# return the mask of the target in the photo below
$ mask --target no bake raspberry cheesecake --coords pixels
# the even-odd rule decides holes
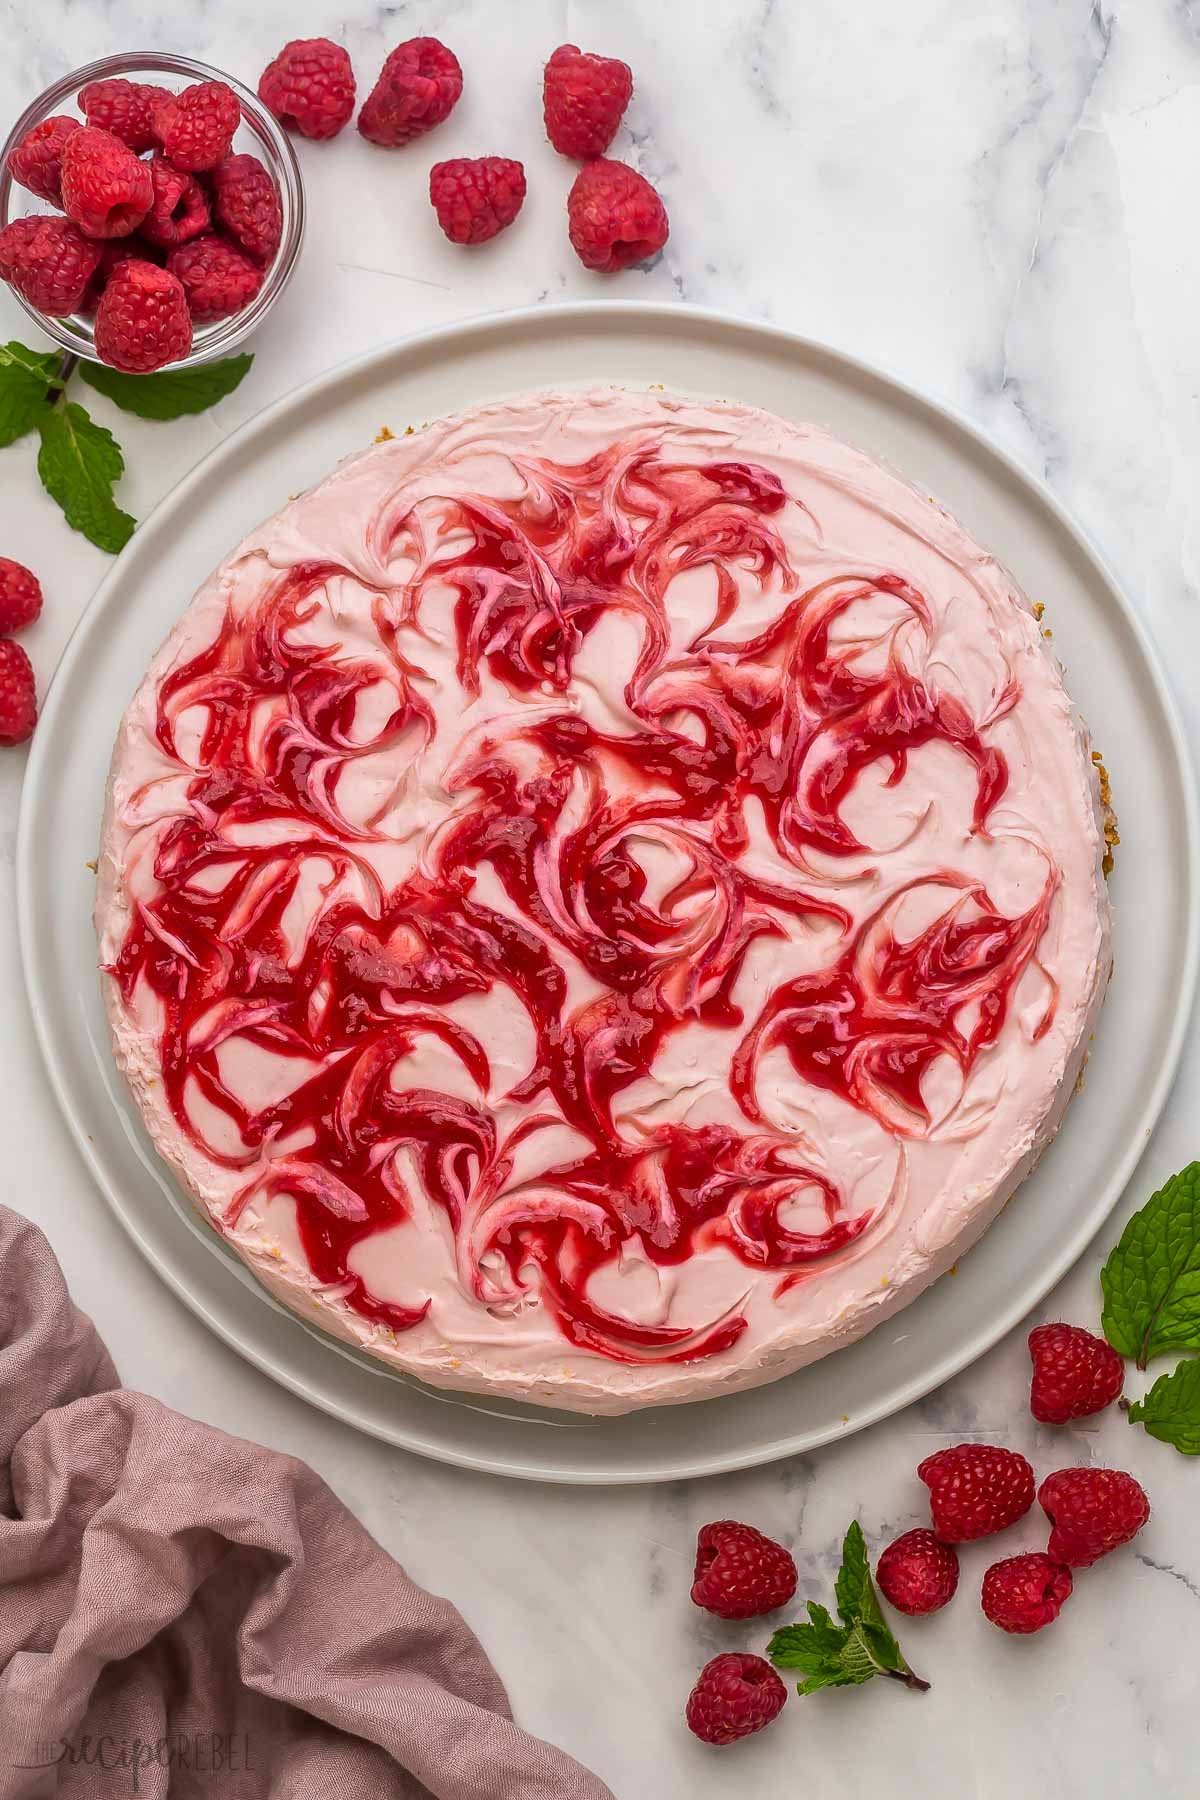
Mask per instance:
[[[196,1205],[271,1291],[324,1329],[431,1383],[600,1413],[723,1394],[780,1376],[854,1339],[916,1296],[979,1237],[1053,1136],[1074,1089],[1110,967],[1102,817],[1086,740],[1028,601],[939,505],[829,434],[738,405],[609,391],[527,396],[456,417],[358,455],[248,538],[200,590],[155,660],[125,718],[115,747],[96,918],[116,1054],[153,1140]]]

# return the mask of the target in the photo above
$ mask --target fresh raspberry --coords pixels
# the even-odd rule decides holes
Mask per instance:
[[[79,311],[94,315],[101,295],[113,272],[121,263],[131,260],[143,260],[162,264],[165,254],[157,247],[144,242],[139,233],[130,237],[105,241],[99,245],[100,258]]]
[[[112,133],[88,125],[67,137],[62,153],[62,201],[65,212],[89,237],[108,238],[126,236],[139,226],[152,204],[153,188],[149,167]]]
[[[949,1544],[967,1542],[1005,1529],[1029,1511],[1034,1499],[1034,1476],[1030,1463],[1020,1454],[1002,1447],[965,1443],[938,1452],[925,1459],[917,1469],[918,1478],[929,1487],[933,1528],[938,1538]]]
[[[206,230],[210,223],[210,209],[207,197],[195,176],[175,169],[163,156],[158,155],[148,161],[154,191],[151,207],[139,228],[139,236],[155,247],[170,248],[184,244]]]
[[[158,102],[153,111],[154,131],[168,159],[178,169],[189,172],[212,169],[229,154],[233,137],[241,121],[240,104],[235,93],[225,82],[211,81],[192,85]]]
[[[556,49],[545,65],[543,81],[543,107],[546,133],[553,147],[565,156],[584,159],[603,155],[613,139],[632,94],[632,75],[629,66],[620,60],[581,52],[576,45],[566,44]]]
[[[175,274],[143,260],[128,260],[112,273],[100,299],[94,325],[95,350],[103,361],[126,372],[139,373],[153,371],[186,355],[192,343],[192,328],[184,289]]]
[[[339,133],[353,114],[356,85],[349,53],[326,37],[289,41],[263,72],[258,85],[258,95],[281,123],[312,140],[328,140]]]
[[[8,165],[14,180],[34,194],[58,207],[62,203],[61,180],[61,155],[67,139],[82,127],[77,119],[64,115],[54,115],[35,125],[9,154]]]
[[[210,235],[195,240],[171,252],[167,259],[167,268],[182,284],[192,320],[196,323],[211,322],[239,312],[253,300],[263,282],[263,269],[242,251],[222,238]]]
[[[797,1590],[797,1570],[793,1559],[786,1549],[753,1527],[731,1520],[721,1520],[706,1525],[699,1531],[691,1598],[695,1604],[727,1620],[743,1619],[769,1612],[787,1603]]]
[[[430,171],[429,193],[443,232],[453,243],[465,245],[478,244],[493,238],[516,218],[527,190],[523,166],[519,161],[495,156],[475,158],[458,158],[435,164]]]
[[[1125,1472],[1100,1468],[1076,1467],[1057,1471],[1041,1483],[1037,1497],[1053,1526],[1046,1553],[1054,1560],[1075,1568],[1086,1567],[1133,1538],[1146,1523],[1151,1513],[1147,1496],[1138,1482]]]
[[[0,232],[0,277],[11,284],[30,305],[50,316],[67,316],[80,308],[100,258],[101,246],[85,237],[73,222],[56,216],[37,215],[15,219]]]
[[[982,1610],[990,1621],[1006,1632],[1017,1634],[1032,1634],[1057,1618],[1062,1605],[1072,1592],[1073,1580],[1070,1570],[1041,1552],[1016,1555],[993,1564],[984,1575],[981,1593]]]
[[[445,120],[461,96],[463,81],[461,66],[452,51],[434,37],[417,37],[400,44],[386,59],[377,82],[360,110],[357,126],[360,133],[371,142],[386,147],[401,147]]]
[[[610,274],[646,260],[661,250],[669,235],[669,223],[661,197],[646,179],[627,166],[605,158],[586,162],[576,178],[568,198],[569,239],[583,264],[593,270]]]
[[[156,147],[158,142],[153,123],[154,112],[158,105],[172,98],[168,89],[157,85],[134,82],[121,78],[108,78],[89,83],[78,94],[78,104],[90,125],[109,131],[136,153]]]
[[[938,1610],[950,1601],[957,1589],[960,1564],[953,1548],[941,1542],[930,1530],[914,1529],[903,1534],[883,1551],[877,1564],[876,1577],[879,1588],[891,1605],[904,1614],[918,1616]]]
[[[12,746],[23,742],[32,734],[37,718],[36,691],[33,669],[23,648],[10,640],[0,640],[0,745]]]
[[[1101,1411],[1120,1395],[1124,1382],[1124,1361],[1106,1341],[1078,1327],[1061,1322],[1039,1326],[1029,1333],[1028,1343],[1033,1365],[1030,1404],[1033,1416],[1042,1423],[1060,1424]]]
[[[771,1665],[759,1656],[727,1652],[712,1659],[701,1671],[686,1705],[686,1720],[691,1732],[708,1744],[723,1745],[757,1732],[776,1718],[788,1697],[785,1685]]]
[[[26,566],[6,557],[0,557],[0,634],[7,636],[23,629],[35,621],[41,611],[43,598],[39,580]]]
[[[282,215],[280,199],[274,180],[263,164],[252,155],[240,154],[225,159],[212,173],[215,218],[246,253],[263,263],[269,262],[278,249],[282,231]]]

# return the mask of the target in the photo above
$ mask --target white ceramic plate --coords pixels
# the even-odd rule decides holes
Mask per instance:
[[[1197,810],[1180,729],[1149,644],[1102,561],[1046,490],[955,415],[857,361],[785,332],[681,308],[608,303],[533,309],[431,332],[358,360],[270,409],[211,453],[141,527],[99,590],[64,655],[33,746],[19,828],[19,918],[31,1004],[51,1079],[86,1161],[129,1234],[167,1282],[227,1342],[294,1392],[383,1439],[436,1458],[512,1475],[578,1482],[646,1481],[692,1476],[766,1462],[852,1432],[914,1400],[977,1357],[1028,1311],[1078,1256],[1123,1190],[1164,1101],[1181,1047],[1197,966]],[[92,874],[110,748],[120,716],[151,656],[202,579],[246,531],[378,433],[531,387],[609,382],[722,395],[823,424],[885,458],[945,503],[1046,607],[1074,698],[1090,721],[1113,775],[1123,839],[1112,887],[1117,911],[1117,966],[1087,1082],[1056,1145],[953,1279],[948,1278],[859,1343],[784,1380],[741,1395],[603,1421],[432,1393],[335,1345],[275,1305],[183,1201],[147,1143],[110,1060],[91,931]]]

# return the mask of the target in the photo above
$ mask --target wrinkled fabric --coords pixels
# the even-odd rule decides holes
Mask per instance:
[[[51,1248],[35,1226],[0,1206],[0,1800],[115,1800],[125,1793],[185,1800],[384,1800],[613,1800],[608,1788],[566,1755],[515,1726],[501,1681],[456,1608],[415,1585],[305,1464],[172,1412],[148,1396],[125,1390],[91,1323],[73,1305]]]

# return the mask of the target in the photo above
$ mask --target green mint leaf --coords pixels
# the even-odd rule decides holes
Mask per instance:
[[[854,1679],[839,1668],[821,1668],[807,1674],[803,1680],[797,1683],[797,1693],[803,1697],[826,1688],[856,1685]]]
[[[839,1613],[845,1625],[859,1627],[866,1645],[878,1666],[888,1672],[898,1673],[908,1670],[899,1645],[883,1617],[871,1575],[865,1540],[860,1525],[854,1520],[847,1531],[843,1546],[843,1559],[836,1586],[836,1596]]]
[[[126,374],[101,364],[80,363],[79,372],[82,379],[121,408],[148,420],[165,421],[202,412],[232,392],[240,383],[250,368],[253,358],[251,354],[242,354],[225,360],[182,370],[143,375]]]
[[[892,1667],[887,1663],[881,1663],[875,1653],[873,1635],[862,1622],[858,1621],[851,1629],[843,1654],[843,1663],[848,1670],[853,1672],[852,1678],[857,1681],[864,1681],[879,1673],[893,1673]]]
[[[1172,1445],[1183,1454],[1191,1456],[1200,1455],[1200,1360],[1183,1361],[1174,1371],[1160,1377],[1142,1400],[1132,1403],[1128,1412],[1129,1421],[1141,1423],[1152,1437]]]
[[[845,1630],[834,1623],[828,1610],[817,1602],[808,1601],[807,1608],[812,1629],[833,1648],[840,1648],[846,1636]]]
[[[810,1623],[782,1627],[775,1632],[768,1647],[768,1656],[777,1667],[800,1671],[804,1679],[798,1684],[798,1693],[805,1694],[830,1686],[855,1685],[871,1678],[876,1672],[868,1657],[847,1653],[853,1634],[851,1630],[834,1624],[827,1610],[813,1602],[808,1602]]]
[[[116,554],[134,531],[136,521],[116,506],[111,490],[123,472],[124,462],[120,448],[107,430],[95,424],[80,405],[62,402],[46,410],[39,422],[41,445],[38,458],[38,474],[45,488],[61,507],[68,523],[100,548]]]
[[[836,1583],[835,1593],[838,1612],[844,1625],[850,1626],[860,1617],[882,1625],[882,1619],[870,1574],[865,1539],[858,1521],[854,1519],[846,1532],[842,1549],[842,1561]]]
[[[31,351],[18,342],[0,346],[0,447],[7,446],[34,428],[46,406],[51,389],[60,385],[57,375],[61,359],[55,354],[42,354]]]
[[[885,1622],[875,1626],[862,1619],[858,1627],[877,1666],[885,1673],[908,1678],[911,1672],[897,1640]]]
[[[841,1568],[836,1582],[836,1600],[842,1624],[836,1624],[826,1608],[808,1601],[809,1623],[782,1627],[773,1635],[767,1654],[777,1667],[801,1670],[804,1677],[797,1690],[804,1695],[823,1687],[861,1684],[881,1673],[919,1690],[929,1686],[912,1672],[882,1614],[871,1576],[865,1541],[858,1521],[853,1522],[845,1535]]]
[[[1110,1344],[1123,1355],[1134,1359],[1140,1369],[1159,1354],[1200,1348],[1200,1162],[1194,1162],[1169,1180],[1129,1221],[1101,1274],[1104,1303],[1102,1327]]]
[[[4,345],[0,345],[0,367],[19,369],[41,381],[46,386],[61,389],[64,385],[60,375],[61,360],[58,352],[36,352],[14,340]]]
[[[806,1604],[810,1623],[785,1626],[777,1629],[768,1645],[768,1655],[781,1667],[807,1668],[822,1660],[835,1661],[840,1654],[848,1635],[846,1628],[836,1625],[825,1607],[811,1601]]]

